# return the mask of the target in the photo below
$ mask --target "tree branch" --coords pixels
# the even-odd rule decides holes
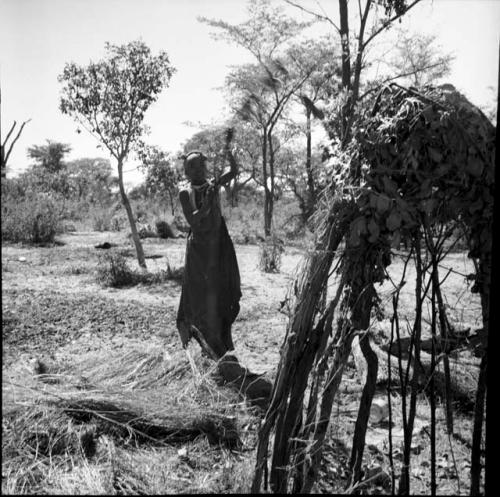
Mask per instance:
[[[442,63],[438,62],[434,64],[419,68],[415,68],[414,70],[404,73],[399,74],[395,76],[389,77],[383,80],[374,87],[366,91],[363,95],[358,98],[361,100],[371,93],[378,90],[380,87],[397,79],[406,77],[414,75],[432,68],[440,66]]]
[[[404,11],[399,14],[397,14],[385,22],[382,26],[369,36],[367,40],[363,44],[362,49],[363,47],[363,51],[369,43],[379,34],[383,31],[392,23],[404,15],[412,8],[422,0],[414,0]]]
[[[4,158],[4,166],[6,166],[7,162],[12,150],[14,145],[17,141],[21,134],[24,127],[27,123],[31,121],[31,119],[28,120],[23,122],[16,136],[10,145],[10,146]],[[9,135],[10,137],[10,132]]]
[[[17,121],[14,121],[12,126],[7,135],[7,136],[4,141],[3,146],[4,147],[5,147],[9,138],[14,130],[15,127],[17,123]]]
[[[316,12],[307,9],[299,4],[296,3],[290,0],[285,0],[285,2],[292,6],[297,8],[308,14],[313,16],[320,20],[325,21],[329,23],[340,33],[340,30],[338,26],[327,16],[319,14]]]

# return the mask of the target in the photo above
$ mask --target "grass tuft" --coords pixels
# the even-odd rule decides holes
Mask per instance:
[[[184,271],[184,267],[172,268],[168,262],[166,270],[162,269],[154,273],[142,270],[138,271],[130,268],[123,254],[115,251],[111,251],[99,256],[99,262],[97,267],[96,278],[97,282],[104,287],[109,287],[118,288],[137,285],[138,284],[150,285],[161,284],[169,281],[182,282]]]

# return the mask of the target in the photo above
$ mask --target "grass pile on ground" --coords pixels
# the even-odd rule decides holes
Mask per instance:
[[[212,375],[214,365],[202,357],[199,350],[167,352],[151,346],[143,346],[113,354],[82,354],[77,362],[52,364],[42,360],[30,364],[21,362],[4,376],[3,395],[4,414],[2,452],[2,491],[6,493],[83,493],[106,494],[201,492],[236,492],[248,489],[253,469],[253,455],[247,451],[255,442],[257,421],[255,412],[246,406],[235,392],[217,386]]]

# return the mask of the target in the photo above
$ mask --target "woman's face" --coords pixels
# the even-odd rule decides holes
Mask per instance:
[[[207,169],[205,161],[199,156],[195,156],[189,158],[186,163],[185,168],[185,173],[188,179],[195,182],[202,182],[206,180],[207,174]]]

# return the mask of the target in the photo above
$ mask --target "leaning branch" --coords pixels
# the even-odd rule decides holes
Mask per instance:
[[[369,43],[392,23],[404,15],[412,8],[422,0],[414,0],[405,10],[394,16],[383,23],[381,27],[373,32],[362,45],[363,51]]]
[[[10,145],[10,146],[5,156],[3,166],[6,166],[9,157],[13,148],[13,147],[19,138],[22,132],[24,127],[27,123],[31,121],[31,119],[28,120],[23,122],[16,136]],[[9,131],[9,136],[8,134],[7,138],[9,137],[11,133]],[[12,131],[15,125],[15,123],[12,129]],[[5,144],[7,140],[8,139],[6,139]]]
[[[340,33],[340,29],[339,28],[332,20],[332,19],[325,15],[318,14],[318,13],[310,10],[290,0],[285,0],[286,3],[299,9],[306,13],[315,17],[320,20],[325,21],[329,23]]]

